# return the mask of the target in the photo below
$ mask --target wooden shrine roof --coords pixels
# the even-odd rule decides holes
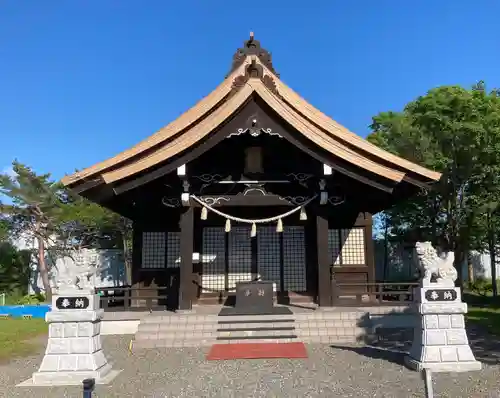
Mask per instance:
[[[383,150],[353,133],[330,118],[303,99],[282,81],[272,65],[270,53],[260,47],[260,43],[251,36],[243,48],[238,50],[233,59],[233,65],[230,73],[217,88],[191,108],[169,124],[141,142],[113,157],[70,175],[66,176],[61,180],[65,186],[74,187],[90,183],[89,188],[102,184],[114,184],[144,172],[188,150],[206,137],[236,113],[253,96],[258,96],[277,114],[290,125],[308,139],[334,156],[340,158],[356,167],[360,167],[373,174],[394,183],[398,183],[404,180],[409,183],[420,186],[440,180],[441,174],[430,170]],[[348,175],[355,173],[334,164],[329,164],[333,169]]]

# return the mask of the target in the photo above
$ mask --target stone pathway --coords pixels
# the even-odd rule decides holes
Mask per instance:
[[[184,348],[142,351],[131,355],[127,349],[131,336],[104,336],[103,341],[106,353],[114,368],[124,370],[110,385],[98,386],[93,396],[97,398],[128,397],[140,398],[145,397],[303,397],[382,397],[393,398],[424,397],[423,383],[418,374],[408,370],[401,365],[403,355],[375,348],[329,346],[325,345],[308,345],[309,358],[305,360],[287,360],[219,361],[207,362],[204,358],[207,349]],[[471,398],[500,398],[500,342],[492,343],[491,338],[483,344],[490,344],[487,348],[478,344],[485,339],[471,334],[471,339],[479,350],[476,355],[481,359],[482,353],[488,354],[486,364],[480,372],[457,374],[435,374],[434,392],[436,397]],[[76,387],[40,388],[16,388],[16,384],[29,378],[38,367],[42,358],[41,354],[32,358],[17,360],[0,367],[0,397],[12,398],[16,397],[45,398],[81,397],[81,389]]]

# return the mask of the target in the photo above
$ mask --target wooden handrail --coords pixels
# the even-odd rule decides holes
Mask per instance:
[[[135,288],[137,287],[112,287],[96,288],[93,290],[98,291],[147,291],[162,290],[167,289],[170,287],[165,287],[159,286],[157,287],[150,287],[146,288],[142,287]]]
[[[332,280],[337,297],[341,297],[341,301],[343,305],[347,305],[351,296],[350,305],[398,305],[407,304],[413,301],[413,288],[420,284],[417,282],[367,282],[339,283]]]

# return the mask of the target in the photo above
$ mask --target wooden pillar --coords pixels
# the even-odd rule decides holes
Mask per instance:
[[[132,288],[138,288],[143,287],[142,274],[141,270],[143,265],[142,264],[143,236],[143,228],[136,223],[133,223],[132,251],[132,272],[130,284]],[[132,299],[130,303],[132,307],[137,307],[141,304],[138,298],[140,295],[140,291],[133,290],[131,295],[133,299]]]
[[[193,206],[189,206],[180,216],[180,255],[181,259],[180,268],[179,297],[179,310],[191,310],[193,298],[192,296],[194,292],[192,279],[193,277],[193,260],[192,262],[193,252],[194,212]]]
[[[318,302],[319,306],[332,306],[332,291],[330,269],[331,259],[329,259],[328,242],[328,220],[325,215],[321,214],[321,209],[316,216],[316,226],[318,270]]]
[[[193,303],[197,303],[200,297],[202,280],[203,268],[202,256],[203,254],[203,222],[200,218],[201,214],[201,209],[194,208],[194,229],[193,238],[194,240],[193,245],[193,249],[195,253],[199,253],[200,259],[198,262],[193,264],[193,279],[195,282],[192,287],[193,289]]]
[[[376,278],[375,260],[374,245],[372,233],[373,224],[372,215],[369,213],[365,213],[365,224],[364,228],[365,236],[364,234],[365,244],[365,263],[368,268],[368,283],[374,283]]]
[[[132,259],[131,280],[127,282],[134,286],[141,282],[139,278],[140,278],[140,273],[142,266],[142,229],[137,223],[133,223],[132,242]]]

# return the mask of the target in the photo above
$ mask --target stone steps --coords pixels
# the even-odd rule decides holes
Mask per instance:
[[[273,326],[277,323],[270,323],[266,326],[261,326],[255,327],[251,324],[247,324],[225,325],[232,327],[220,328],[217,329],[217,340],[221,341],[228,340],[245,340],[268,339],[297,339],[296,331],[294,326]],[[242,325],[252,325],[248,327],[236,327]]]
[[[133,349],[163,347],[209,346],[215,343],[256,342],[283,342],[300,341],[314,343],[359,343],[368,332],[366,312],[354,311],[310,311],[286,315],[220,316],[212,314],[207,315],[193,314],[176,314],[160,315],[152,314],[144,318],[139,325],[133,345]]]
[[[247,339],[249,338],[241,339],[218,340],[214,344],[233,344],[256,343],[287,343],[301,341],[296,338],[285,337],[275,336],[277,337],[258,338],[260,337],[255,338]]]
[[[159,323],[155,324],[151,323],[145,324],[139,324],[138,333],[155,333],[161,331],[170,331],[175,333],[179,331],[189,330],[190,331],[194,330],[199,331],[215,331],[217,328],[217,322],[207,323],[192,325],[166,324]]]

